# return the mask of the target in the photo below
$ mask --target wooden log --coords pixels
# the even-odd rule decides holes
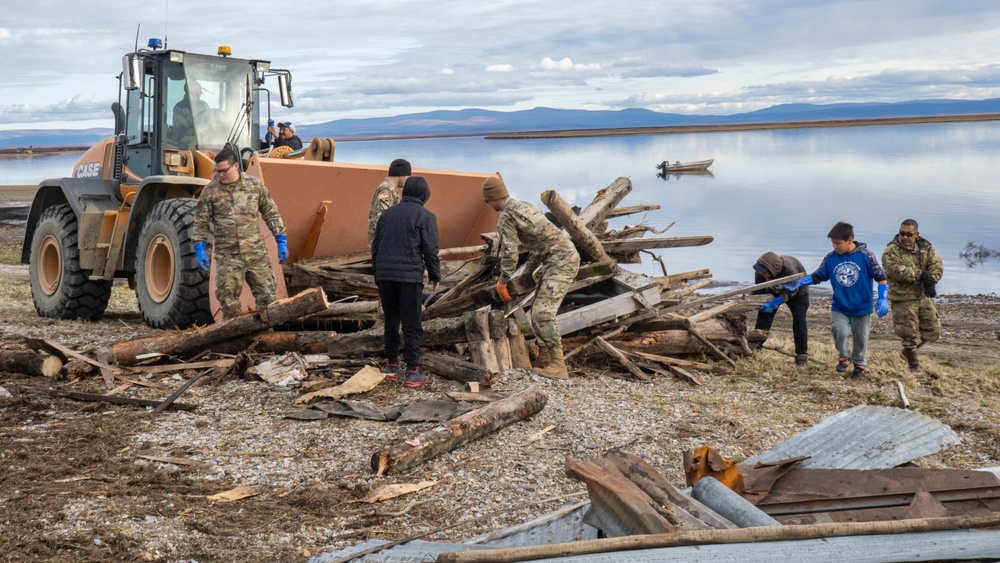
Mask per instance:
[[[671,330],[652,333],[643,333],[639,338],[624,340],[615,340],[618,347],[625,351],[640,351],[656,355],[665,356],[684,354],[690,354],[705,353],[709,351],[703,342],[686,330]],[[722,341],[727,343],[728,339]]]
[[[420,358],[420,364],[427,372],[455,381],[463,383],[477,383],[484,387],[491,387],[492,379],[487,371],[480,365],[458,358],[444,354],[431,352],[422,352]]]
[[[508,320],[502,311],[497,310],[493,310],[489,312],[490,326],[490,336],[494,350],[495,350],[500,371],[506,371],[512,369],[512,353],[508,336]]]
[[[333,358],[351,358],[359,356],[380,354],[384,352],[383,326],[379,326],[357,332],[337,334],[326,341],[326,353]],[[462,318],[432,319],[422,323],[423,329],[420,345],[424,348],[431,348],[467,342],[465,323]]]
[[[264,332],[214,343],[205,348],[213,353],[234,355],[249,350],[262,353],[281,354],[292,352],[297,352],[305,354],[319,354],[326,353],[329,341],[337,336],[337,331],[278,331],[276,332]]]
[[[502,563],[577,556],[589,554],[697,545],[770,542],[853,536],[859,536],[986,528],[1000,524],[1000,512],[986,515],[888,521],[825,523],[790,526],[776,526],[639,535],[617,538],[608,538],[533,546],[445,553],[438,556],[437,563]]]
[[[566,230],[574,244],[581,250],[581,257],[593,262],[608,262],[612,260],[593,232],[588,229],[578,216],[574,214],[569,205],[553,190],[547,190],[541,194],[541,201],[549,208]]]
[[[473,362],[483,367],[491,374],[501,372],[500,367],[490,334],[489,321],[489,309],[481,308],[474,311],[469,311],[463,315],[470,354]]]
[[[56,377],[62,369],[63,363],[61,359],[55,356],[28,351],[22,351],[0,350],[0,371],[35,376]]]
[[[359,301],[340,303],[331,303],[328,308],[312,315],[308,318],[322,318],[346,316],[352,316],[377,313],[379,306],[379,300],[359,300]]]
[[[541,411],[547,402],[547,397],[532,386],[515,394],[459,416],[413,438],[375,452],[371,458],[371,468],[379,475],[404,470],[444,452],[451,451],[461,445],[479,438],[515,422],[526,419]]]
[[[338,270],[306,265],[292,265],[289,280],[289,286],[295,288],[321,288],[329,294],[336,297],[358,296],[368,299],[374,299],[378,297],[378,289],[373,276],[369,274]]]
[[[274,302],[263,309],[229,319],[201,328],[195,328],[180,332],[170,332],[146,338],[120,342],[112,346],[112,354],[119,365],[127,366],[135,363],[138,356],[148,353],[156,353],[179,356],[194,351],[199,351],[214,343],[264,330],[326,309],[328,305],[324,292],[318,288],[313,288],[297,295]]]
[[[531,370],[532,368],[526,341],[518,323],[512,318],[508,318],[508,342],[511,352],[511,359],[512,367],[524,370]]]
[[[592,201],[579,215],[580,220],[587,229],[593,229],[597,223],[602,221],[608,217],[610,211],[618,205],[632,190],[632,185],[630,179],[626,177],[620,177],[615,180],[607,187],[599,191],[596,196]]]
[[[442,311],[456,298],[464,297],[473,292],[473,288],[482,288],[486,284],[492,280],[493,270],[493,262],[485,264],[480,264],[478,268],[469,274],[453,287],[441,295],[434,303],[430,304],[423,313],[423,320],[428,320],[444,316],[448,316]],[[448,309],[449,314],[454,309]],[[460,310],[461,312],[468,308]]]
[[[439,258],[460,255],[473,255],[485,253],[490,248],[487,244],[472,246],[458,247],[443,249],[439,249],[438,254]]]
[[[161,403],[161,401],[138,399],[129,397],[125,397],[76,392],[72,392],[63,390],[36,388],[24,388],[25,392],[40,394],[83,401],[100,402],[107,402],[117,404],[135,405],[145,407],[155,407]],[[184,404],[174,402],[170,406],[171,408],[189,411],[198,408],[194,405]]]

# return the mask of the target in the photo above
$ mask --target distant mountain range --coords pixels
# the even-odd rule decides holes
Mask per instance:
[[[424,136],[481,135],[499,133],[593,129],[768,123],[812,121],[1000,113],[1000,98],[974,101],[952,100],[926,100],[889,103],[783,104],[752,112],[721,116],[698,116],[662,113],[641,109],[629,109],[614,111],[569,110],[546,108],[507,112],[472,109],[427,112],[380,118],[345,119],[313,124],[296,123],[299,136],[307,140],[314,137],[333,138],[339,140]],[[16,130],[0,131],[0,148],[16,148],[64,146],[88,146],[110,135],[111,129],[94,128],[82,130]]]

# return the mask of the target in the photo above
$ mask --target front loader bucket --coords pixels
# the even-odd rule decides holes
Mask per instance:
[[[342,163],[253,157],[246,172],[263,180],[279,209],[286,228],[291,263],[302,258],[335,256],[367,250],[368,213],[374,190],[385,177],[387,170],[385,166],[346,164]],[[480,187],[488,174],[436,170],[414,169],[412,174],[424,177],[430,186],[431,197],[425,206],[437,216],[440,249],[483,244],[479,234],[495,231],[498,214],[484,203]]]

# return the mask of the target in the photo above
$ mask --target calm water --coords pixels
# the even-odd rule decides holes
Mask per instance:
[[[634,189],[621,205],[660,204],[661,210],[613,221],[613,229],[642,222],[657,229],[676,223],[664,236],[714,235],[715,241],[705,247],[659,250],[670,274],[708,267],[717,282],[749,283],[752,279],[751,265],[760,254],[768,250],[797,256],[811,272],[830,249],[827,231],[839,219],[854,224],[857,240],[868,244],[879,257],[903,218],[917,218],[921,233],[933,243],[945,261],[945,275],[938,287],[940,293],[994,293],[1000,288],[1000,260],[989,261],[970,269],[958,255],[969,241],[1000,249],[1000,194],[996,155],[1000,153],[1000,123],[968,123],[685,134],[551,140],[494,140],[463,138],[338,143],[337,160],[381,164],[403,156],[419,167],[502,173],[514,196],[538,204],[541,191],[555,188],[571,203],[585,206],[596,192],[620,176],[630,176]],[[20,157],[0,160],[0,184],[29,184],[68,173],[78,155]],[[693,161],[714,158],[711,176],[656,177],[655,164],[665,160]],[[628,267],[657,276],[661,267],[647,258],[644,264]]]

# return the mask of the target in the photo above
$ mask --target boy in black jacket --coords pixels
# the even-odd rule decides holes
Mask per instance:
[[[403,331],[403,357],[406,367],[403,383],[409,387],[418,387],[427,383],[429,379],[419,371],[419,349],[422,332],[422,293],[425,267],[433,292],[437,290],[440,280],[440,264],[438,254],[438,229],[435,215],[423,207],[431,194],[425,178],[412,175],[405,183],[400,203],[387,209],[378,220],[371,250],[374,275],[385,317],[384,334],[384,347],[387,360],[386,380],[395,381],[399,370],[400,324]]]

